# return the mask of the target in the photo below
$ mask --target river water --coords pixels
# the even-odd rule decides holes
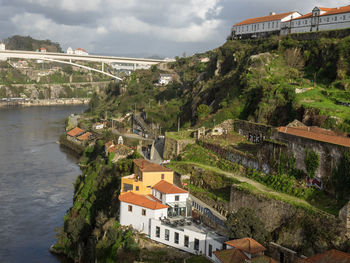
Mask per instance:
[[[64,150],[56,143],[64,130],[64,120],[70,113],[80,113],[87,107],[83,106],[55,106],[53,107],[37,107],[0,109],[0,262],[10,263],[15,262],[62,262],[57,258],[49,253],[49,247],[55,240],[55,228],[62,225],[65,212],[72,204],[73,184],[80,171],[76,163],[76,158]]]

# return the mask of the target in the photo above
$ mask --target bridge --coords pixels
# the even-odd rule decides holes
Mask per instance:
[[[169,62],[168,60],[151,59],[141,58],[116,57],[112,56],[88,55],[81,55],[61,53],[45,52],[24,51],[14,50],[0,50],[0,60],[6,60],[10,58],[32,59],[37,60],[42,60],[61,63],[68,64],[98,72],[116,79],[121,80],[120,78],[109,73],[104,71],[104,63],[111,64],[116,63],[133,65],[134,70],[138,68],[138,66],[148,66],[155,65],[160,63]],[[91,67],[85,66],[71,61],[77,61],[98,62],[102,63],[102,70],[95,69]]]

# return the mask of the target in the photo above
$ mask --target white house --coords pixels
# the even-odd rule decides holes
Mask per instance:
[[[77,55],[88,55],[88,52],[85,50],[81,48],[77,48],[74,53]]]
[[[141,195],[131,192],[124,193],[119,196],[120,204],[120,216],[119,221],[121,225],[132,225],[132,227],[144,233],[153,240],[179,249],[194,254],[202,254],[214,261],[215,257],[213,252],[223,249],[223,243],[228,239],[217,234],[196,220],[192,219],[192,201],[190,200],[188,192],[162,179],[152,187],[152,191],[150,195]]]
[[[40,47],[40,52],[45,53],[47,52],[47,49],[42,47],[41,49]]]
[[[0,49],[1,51],[5,50],[5,44],[4,43],[0,43]]]
[[[66,52],[67,54],[72,55],[74,54],[74,52],[72,48],[70,47],[69,46]]]
[[[261,17],[247,19],[240,22],[236,24],[232,27],[232,37],[241,39],[242,38],[248,38],[253,37],[251,38],[262,36],[267,36],[271,34],[280,34],[281,27],[282,23],[289,21],[293,19],[301,16],[300,12],[292,11],[289,12],[278,14],[271,12],[270,15]]]
[[[329,30],[341,29],[350,28],[350,6],[343,6],[345,7],[329,8],[319,7],[315,7],[311,12],[307,14],[283,23],[284,30],[280,34],[298,33],[313,32]]]
[[[170,74],[159,74],[158,84],[163,85],[168,85],[169,83],[172,79],[172,75]]]

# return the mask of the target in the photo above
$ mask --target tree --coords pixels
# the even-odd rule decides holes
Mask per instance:
[[[96,92],[94,92],[89,103],[89,110],[92,114],[93,113],[94,109],[95,111],[98,106],[100,102],[98,95]]]
[[[346,151],[343,155],[337,168],[337,169],[334,170],[333,175],[333,179],[335,184],[335,188],[337,196],[341,199],[348,199],[350,195],[350,151]]]
[[[269,234],[266,229],[264,223],[256,215],[254,209],[242,207],[235,213],[229,215],[227,220],[226,225],[229,230],[229,234],[231,239],[239,238],[250,237],[256,240],[261,243],[267,243],[270,238]]]
[[[314,178],[316,173],[316,171],[320,163],[319,156],[316,152],[312,150],[306,149],[305,151],[305,155],[304,162],[306,167],[307,175],[310,178]]]
[[[205,105],[206,104],[202,104],[198,106],[197,109],[197,115],[199,119],[200,119],[209,115],[210,111],[211,111],[209,106]]]

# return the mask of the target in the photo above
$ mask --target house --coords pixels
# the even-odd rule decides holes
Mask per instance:
[[[173,171],[161,165],[155,164],[148,161],[144,159],[133,159],[134,169],[134,174],[128,176],[122,177],[121,186],[121,195],[128,192],[132,192],[145,195],[147,194],[151,194],[152,187],[160,181],[163,180],[167,181],[172,184],[174,175]]]
[[[313,32],[329,30],[344,29],[350,27],[350,5],[346,6],[334,8],[316,7],[311,12],[303,16],[295,17],[289,21],[283,22],[281,34],[284,35],[291,33],[298,33]]]
[[[214,127],[211,133],[211,135],[215,136],[219,136],[223,134],[224,132],[223,128],[221,127]]]
[[[81,145],[87,145],[92,138],[92,133],[88,132],[84,132],[84,133],[76,137],[78,141]]]
[[[6,47],[4,43],[0,43],[0,51],[4,51],[6,48],[4,47]]]
[[[120,204],[120,210],[119,221],[121,225],[132,225],[133,228],[147,235],[150,239],[193,254],[202,254],[213,260],[214,256],[213,252],[222,249],[222,245],[226,238],[215,233],[210,229],[192,219],[191,214],[192,210],[191,203],[188,192],[174,185],[168,181],[160,180],[152,188],[151,194],[138,194],[137,191],[129,191],[119,196]]]
[[[46,48],[42,48],[44,47],[40,48],[40,50],[38,50],[42,53],[46,53],[47,52]]]
[[[299,263],[335,263],[333,262],[342,263],[350,263],[350,254],[340,251],[333,249],[330,250],[323,253],[317,254],[311,257],[304,259],[300,260]]]
[[[67,54],[72,55],[74,54],[74,52],[72,48],[70,47],[69,46],[66,52]]]
[[[86,132],[78,127],[76,127],[66,133],[67,137],[67,140],[75,142],[80,142],[77,139],[77,137],[85,133]]]
[[[273,34],[280,34],[281,27],[283,23],[291,20],[301,16],[300,12],[293,11],[284,13],[277,14],[272,12],[267,16],[253,18],[247,19],[235,24],[232,28],[231,34],[233,38],[243,39],[247,38],[262,37],[267,36]]]
[[[264,255],[266,248],[252,238],[243,238],[239,239],[231,240],[225,242],[226,249],[214,252],[215,258],[215,262],[222,263],[244,263],[248,262],[255,263],[263,262],[270,263],[277,263],[278,261]]]
[[[85,50],[81,48],[77,48],[74,52],[75,55],[88,55],[88,52]]]
[[[98,130],[99,130],[103,129],[107,127],[107,122],[104,122],[100,123],[102,122],[98,122],[94,124],[93,125],[93,129]]]
[[[158,83],[160,85],[168,85],[169,83],[172,79],[172,74],[159,74]]]

